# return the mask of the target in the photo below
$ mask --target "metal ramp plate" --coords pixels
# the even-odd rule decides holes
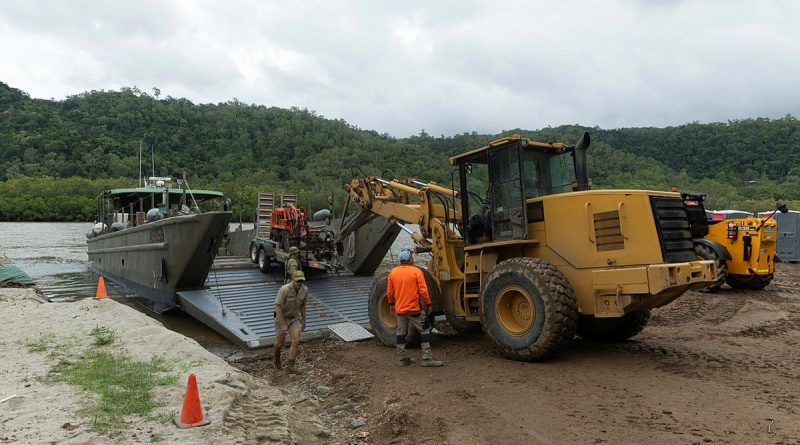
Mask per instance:
[[[178,299],[183,310],[235,343],[248,348],[269,347],[275,342],[274,302],[282,283],[273,281],[274,277],[256,271],[228,270],[218,270],[215,277],[210,277],[206,284],[219,283],[207,289],[178,292]],[[329,334],[328,325],[347,322],[368,326],[369,322],[367,310],[369,289],[373,280],[371,276],[325,276],[315,279],[305,281],[309,291],[306,329],[301,335],[302,339],[316,338]]]
[[[374,335],[356,323],[348,322],[338,323],[327,326],[333,333],[343,340],[347,342],[357,341],[372,338]]]
[[[240,268],[224,270],[215,268],[210,271],[206,279],[205,284],[213,288],[230,285],[252,284],[268,282],[282,282],[283,278],[283,271],[279,270],[268,274],[263,273],[255,266],[250,268]]]

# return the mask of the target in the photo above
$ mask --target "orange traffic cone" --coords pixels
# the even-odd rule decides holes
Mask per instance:
[[[179,419],[175,417],[174,422],[179,428],[186,428],[206,425],[210,423],[210,420],[204,418],[199,396],[195,374],[190,374],[188,378],[187,387],[183,404]]]
[[[95,299],[103,299],[108,297],[103,276],[99,276],[97,290]]]

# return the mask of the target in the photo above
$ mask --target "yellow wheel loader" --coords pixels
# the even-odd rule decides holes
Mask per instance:
[[[454,328],[463,332],[480,328],[506,358],[533,362],[553,355],[577,334],[592,340],[621,341],[639,333],[647,323],[651,309],[665,305],[690,289],[707,286],[716,280],[714,261],[697,260],[682,199],[678,193],[636,190],[589,190],[586,155],[590,140],[587,132],[575,146],[537,142],[514,135],[448,159],[454,169],[451,187],[410,179],[357,178],[344,187],[359,210],[341,225],[339,240],[377,216],[384,216],[411,233],[418,252],[430,252],[431,258],[426,271],[434,314],[444,314]],[[385,345],[394,345],[396,322],[386,300],[386,274],[376,278],[369,295],[369,314],[373,330]],[[420,231],[412,231],[403,224],[417,224]]]
[[[789,211],[785,204],[777,203],[775,211],[763,218],[752,217],[729,219],[709,219],[704,207],[705,194],[682,193],[695,245],[695,252],[699,259],[711,260],[715,262],[717,271],[717,278],[714,283],[702,290],[711,292],[716,291],[725,283],[734,288],[742,288],[758,290],[762,289],[770,283],[774,275],[774,261],[777,237],[777,223],[772,217],[777,210],[785,213]]]

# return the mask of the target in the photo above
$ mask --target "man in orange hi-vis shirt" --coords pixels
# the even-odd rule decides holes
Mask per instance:
[[[387,299],[391,309],[396,314],[397,324],[396,337],[399,366],[407,366],[414,362],[406,353],[405,341],[410,327],[417,329],[421,335],[422,361],[420,366],[437,367],[444,365],[441,361],[433,359],[430,344],[432,333],[427,318],[431,311],[431,302],[424,276],[421,270],[414,266],[411,250],[402,250],[398,257],[401,264],[393,269],[388,275]],[[425,303],[425,314],[422,310],[420,299]]]

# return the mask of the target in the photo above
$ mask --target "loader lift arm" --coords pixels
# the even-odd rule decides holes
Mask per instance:
[[[439,280],[463,279],[463,274],[460,269],[461,261],[456,260],[463,255],[455,255],[463,249],[463,239],[459,230],[461,219],[460,209],[454,208],[459,198],[459,192],[432,182],[422,182],[411,178],[399,180],[387,180],[374,176],[354,180],[344,186],[348,194],[348,203],[353,202],[359,210],[341,225],[337,238],[337,243],[377,216],[384,217],[397,224],[409,233],[420,251],[432,252],[433,260],[428,269]],[[420,228],[418,232],[412,232],[402,224],[417,224]],[[432,202],[435,197],[439,202]]]

